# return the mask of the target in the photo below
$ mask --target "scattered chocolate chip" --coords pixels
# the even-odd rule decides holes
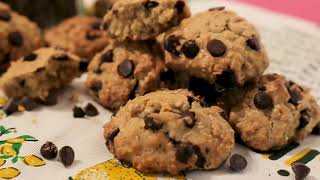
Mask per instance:
[[[28,97],[24,97],[20,100],[19,104],[23,106],[27,111],[31,111],[38,107],[40,105],[33,99]]]
[[[107,62],[105,63],[113,62],[113,50],[108,50],[108,51],[102,54],[101,57],[101,61],[102,63]]]
[[[114,143],[114,138],[118,135],[120,131],[119,128],[114,129],[111,133],[110,132],[106,138],[107,139],[106,144],[106,145],[108,149],[108,150],[112,152],[112,150]]]
[[[161,129],[163,125],[164,124],[158,123],[151,117],[145,117],[144,120],[145,126],[143,127],[147,130],[149,129],[153,131],[157,131]]]
[[[123,167],[128,168],[132,167],[132,163],[128,161],[124,160],[119,160]]]
[[[311,134],[316,135],[320,135],[320,125],[319,125],[317,126],[313,129],[313,130]]]
[[[257,51],[261,50],[260,49],[259,41],[257,37],[253,35],[251,38],[246,41],[247,45],[248,46],[252,49]]]
[[[75,106],[74,105],[73,112],[73,117],[76,118],[83,118],[85,115],[85,113],[81,107]]]
[[[18,105],[14,99],[10,99],[5,105],[3,108],[3,110],[8,116],[16,112],[18,112]]]
[[[226,47],[224,43],[222,41],[215,39],[211,40],[210,40],[207,45],[207,49],[213,57],[220,57],[224,55],[226,51]]]
[[[139,82],[137,79],[136,82],[129,95],[128,98],[131,100],[135,98],[139,88]]]
[[[178,14],[179,14],[183,13],[185,5],[185,2],[183,1],[177,1],[176,5],[175,3],[175,7],[176,9]]]
[[[99,113],[95,106],[93,104],[89,103],[85,106],[84,110],[86,115],[89,116],[94,117],[92,116],[97,116]]]
[[[97,93],[102,89],[102,85],[103,86],[101,81],[95,81],[92,85],[91,83],[90,89],[95,92]]]
[[[233,154],[230,158],[230,166],[231,170],[236,171],[236,172],[241,171],[245,169],[247,165],[247,160],[242,155],[238,154]]]
[[[54,60],[65,61],[69,60],[69,58],[68,54],[64,53],[59,53],[54,55],[53,54],[53,58]]]
[[[197,156],[197,160],[195,164],[196,166],[200,168],[204,168],[204,167],[206,163],[206,159],[204,155],[202,153],[200,147],[195,145],[196,146],[193,146],[195,153]]]
[[[292,169],[295,174],[295,176],[296,180],[302,180],[306,178],[309,174],[311,170],[309,167],[304,164],[300,163],[293,163],[292,165]]]
[[[181,115],[183,116],[183,120],[185,124],[188,128],[193,128],[194,124],[195,126],[196,120],[195,113],[193,112],[187,111],[189,112],[185,112]]]
[[[149,0],[144,4],[146,5],[144,5],[146,9],[151,9],[156,7],[160,4],[158,2]]]
[[[13,32],[10,32],[8,36],[9,43],[14,46],[18,47],[22,46],[23,42],[23,37],[21,33],[17,31]]]
[[[199,47],[194,40],[188,40],[190,41],[186,41],[183,45],[182,44],[181,51],[187,58],[192,59],[196,57],[200,49]]]
[[[118,65],[117,70],[118,74],[124,78],[128,78],[129,77],[133,74],[135,66],[134,68],[134,64],[132,60],[129,60],[127,59],[125,60],[121,63]]]
[[[289,103],[293,103],[292,104],[297,106],[300,100],[302,100],[303,97],[302,96],[300,92],[296,90],[293,89],[292,91],[289,87],[288,91],[290,95]]]
[[[176,156],[176,160],[177,160],[182,163],[187,164],[187,163],[189,159],[193,154],[194,153],[194,149],[192,145],[190,144],[178,144],[176,148],[177,148],[177,150],[175,154]]]
[[[0,20],[5,21],[7,22],[11,20],[11,16],[9,12],[3,11],[1,11],[0,14]]]
[[[37,54],[33,53],[30,53],[30,54],[24,57],[23,60],[26,61],[33,61],[37,58]]]
[[[101,24],[102,26],[102,21],[100,20],[98,20],[96,21],[91,24],[91,28],[95,30],[100,30]]]
[[[88,67],[89,62],[88,61],[86,58],[81,58],[80,61],[79,66],[79,70],[82,72],[86,72]]]
[[[56,145],[54,143],[50,142],[47,142],[41,146],[40,152],[42,156],[46,159],[50,160],[56,158],[58,153],[58,149]]]
[[[300,123],[298,127],[298,130],[303,128],[308,125],[311,117],[311,111],[309,109],[305,109],[300,112],[300,117],[299,121]]]
[[[180,41],[179,40],[176,36],[172,35],[168,37],[169,38],[165,40],[163,45],[164,49],[171,53],[172,54],[176,56],[179,56],[180,54],[180,52],[175,48],[180,45]]]
[[[262,86],[257,89],[260,91],[266,91],[266,87],[264,86]]]
[[[262,109],[272,108],[273,106],[273,100],[269,94],[265,92],[259,92],[255,95],[254,100],[254,102],[255,106],[259,109],[260,109],[264,110]]]
[[[53,92],[49,93],[49,94],[46,99],[41,102],[43,105],[50,106],[56,105],[58,102],[58,98],[56,93]]]
[[[62,147],[59,151],[59,159],[62,163],[65,166],[69,166],[73,163],[75,156],[74,149],[73,151],[72,147],[69,146],[66,146]]]
[[[219,7],[214,7],[209,9],[209,11],[220,11],[225,9],[225,7],[223,6]]]

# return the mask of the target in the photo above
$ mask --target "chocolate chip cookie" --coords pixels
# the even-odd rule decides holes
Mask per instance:
[[[107,35],[108,34],[100,29],[102,21],[101,19],[95,17],[81,16],[77,16],[68,19],[64,21],[57,26],[46,32],[45,37],[46,42],[49,46],[62,48],[83,58],[87,58],[89,61],[97,53],[104,49],[107,44],[108,44],[110,40]]]
[[[31,98],[43,100],[47,100],[52,93],[70,83],[73,79],[79,75],[79,57],[63,50],[52,48],[41,48],[23,57],[17,61],[12,63],[10,67],[6,73],[2,77],[0,81],[0,85],[7,96],[12,98],[19,99],[26,96]]]
[[[42,38],[41,33],[39,27],[24,16],[18,14],[10,9],[10,7],[5,4],[0,2],[0,30],[1,28],[0,35],[0,74],[4,73],[9,66],[11,61],[17,60],[19,58],[30,53],[34,50],[38,48],[42,45]]]
[[[172,27],[178,25],[182,19],[186,18],[190,16],[190,10],[185,1],[183,0],[118,0],[113,6],[111,10],[105,15],[104,20],[104,28],[111,36],[119,41],[132,40],[144,40],[151,39]]]
[[[166,33],[161,41],[165,50],[165,59],[168,66],[174,70],[186,71],[192,76],[203,79],[211,84],[218,80],[216,78],[224,73],[230,73],[234,78],[236,84],[242,86],[245,82],[253,80],[260,76],[268,66],[269,61],[259,35],[254,26],[245,19],[233,12],[228,10],[225,10],[221,9],[212,9],[206,12],[202,12],[182,21],[179,26],[173,28]]]
[[[179,89],[181,90],[166,90],[153,92],[130,101],[123,107],[119,111],[105,127],[104,135],[106,139],[106,144],[108,149],[117,159],[130,163],[135,168],[144,172],[151,173],[164,173],[177,174],[181,171],[199,169],[214,169],[219,167],[229,156],[234,146],[234,132],[222,115],[224,111],[218,107],[214,106],[206,108],[201,106],[201,102],[188,91]]]
[[[288,81],[284,76],[273,74],[265,75],[255,84],[242,90],[237,92],[238,96],[242,96],[244,98],[239,98],[236,103],[235,107],[231,108],[230,117],[230,122],[243,141],[249,146],[255,149],[264,151],[272,149],[277,149],[282,147],[291,141],[296,140],[301,140],[309,134],[320,120],[320,108],[314,97],[312,97],[308,89],[302,87],[291,81]]]
[[[103,106],[113,111],[118,109],[121,105],[125,104],[128,100],[133,98],[138,95],[142,95],[155,90],[160,86],[160,74],[164,69],[164,64],[158,53],[153,50],[152,42],[142,42],[136,43],[132,42],[128,43],[113,43],[109,45],[100,53],[95,56],[89,66],[89,71],[86,86],[90,94]]]

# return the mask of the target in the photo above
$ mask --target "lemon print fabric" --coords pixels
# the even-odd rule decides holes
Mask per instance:
[[[0,146],[0,154],[4,156],[8,156],[11,157],[16,155],[17,154],[15,150],[13,149],[12,145],[6,145],[8,144]]]
[[[5,168],[1,168],[0,171],[0,180],[1,178],[6,179],[11,179],[16,177],[20,175],[20,171],[17,169],[13,167],[9,167]]]
[[[0,167],[4,165],[6,162],[6,160],[2,159],[0,159]]]
[[[26,165],[36,167],[42,166],[46,164],[44,160],[39,157],[34,155],[27,155],[29,156],[25,156],[23,159],[23,161]]]

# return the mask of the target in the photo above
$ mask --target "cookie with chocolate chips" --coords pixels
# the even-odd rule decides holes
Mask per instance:
[[[115,111],[121,106],[125,104],[128,100],[140,95],[156,90],[160,85],[160,75],[164,70],[164,64],[161,59],[159,54],[155,51],[151,42],[141,42],[137,43],[132,42],[128,43],[113,43],[108,46],[101,52],[95,56],[89,66],[89,71],[86,86],[91,96],[98,102],[105,107],[113,111]]]
[[[173,28],[166,32],[164,36],[159,38],[165,51],[165,60],[168,67],[176,71],[184,71],[188,72],[190,76],[203,79],[210,84],[215,83],[222,74],[227,71],[234,75],[236,84],[242,86],[248,81],[252,81],[260,77],[269,64],[269,62],[266,51],[261,42],[260,36],[254,26],[245,19],[233,12],[220,7],[204,12],[198,13],[190,18],[184,19],[179,26]]]
[[[164,32],[170,28],[179,24],[181,20],[190,16],[190,10],[185,0],[119,0],[113,4],[112,9],[108,11],[104,18],[104,27],[108,34],[119,41],[134,40],[142,40],[153,39],[158,35]]]
[[[107,148],[117,158],[129,162],[135,168],[147,173],[164,173],[177,174],[182,171],[200,169],[216,169],[228,158],[234,146],[234,132],[231,127],[224,118],[220,115],[223,110],[216,106],[206,108],[201,105],[200,100],[189,91],[188,90],[166,90],[153,92],[136,98],[125,105],[118,112],[105,126],[104,136],[105,136]]]
[[[11,61],[14,61],[28,54],[42,46],[42,38],[40,28],[36,24],[32,22],[24,16],[21,15],[10,9],[10,7],[5,4],[0,2],[0,30],[1,28],[0,37],[0,74],[4,73],[9,66]]]
[[[105,46],[109,44],[110,40],[108,37],[106,32],[101,30],[102,19],[94,17],[84,16],[77,16],[65,20],[61,23],[47,32],[46,31],[45,38],[46,41],[49,46],[61,48],[69,51],[77,55],[90,61],[93,56],[97,53],[103,50]]]
[[[249,146],[255,149],[263,151],[280,148],[294,140],[301,140],[311,133],[312,131],[320,121],[320,108],[315,99],[310,93],[308,89],[302,87],[291,81],[289,81],[283,76],[275,74],[269,74],[261,77],[261,79],[256,83],[243,89],[233,90],[237,92],[232,94],[232,99],[237,99],[233,107],[231,107],[230,117],[229,121],[244,142]]]

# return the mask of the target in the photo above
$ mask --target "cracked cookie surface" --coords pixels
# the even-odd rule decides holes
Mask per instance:
[[[204,108],[197,98],[192,95],[188,90],[166,90],[153,92],[143,96],[138,97],[128,103],[120,109],[110,122],[105,125],[104,135],[106,139],[106,144],[111,153],[118,159],[131,163],[133,167],[144,172],[151,173],[164,173],[177,174],[181,171],[199,169],[214,169],[219,167],[229,156],[234,146],[234,133],[231,127],[223,117],[223,110],[215,106]]]
[[[173,28],[167,32],[165,34],[161,41],[165,51],[165,57],[166,63],[171,69],[182,71],[186,71],[192,76],[203,79],[210,83],[214,83],[218,76],[226,72],[231,72],[234,76],[237,84],[242,86],[245,82],[253,80],[260,76],[268,66],[269,62],[264,48],[261,42],[260,37],[254,26],[244,19],[232,11],[220,9],[212,9],[208,11],[199,13],[189,18],[182,21],[179,26]]]
[[[308,89],[302,87],[291,81],[288,81],[284,76],[273,74],[264,75],[258,83],[244,90],[237,91],[238,96],[242,96],[243,98],[239,98],[235,107],[231,108],[230,117],[230,124],[234,127],[236,132],[240,135],[242,140],[249,146],[255,149],[264,151],[272,149],[278,149],[294,140],[301,140],[311,133],[311,132],[320,120],[320,108],[315,99],[310,93]],[[235,95],[231,98],[234,99]]]

